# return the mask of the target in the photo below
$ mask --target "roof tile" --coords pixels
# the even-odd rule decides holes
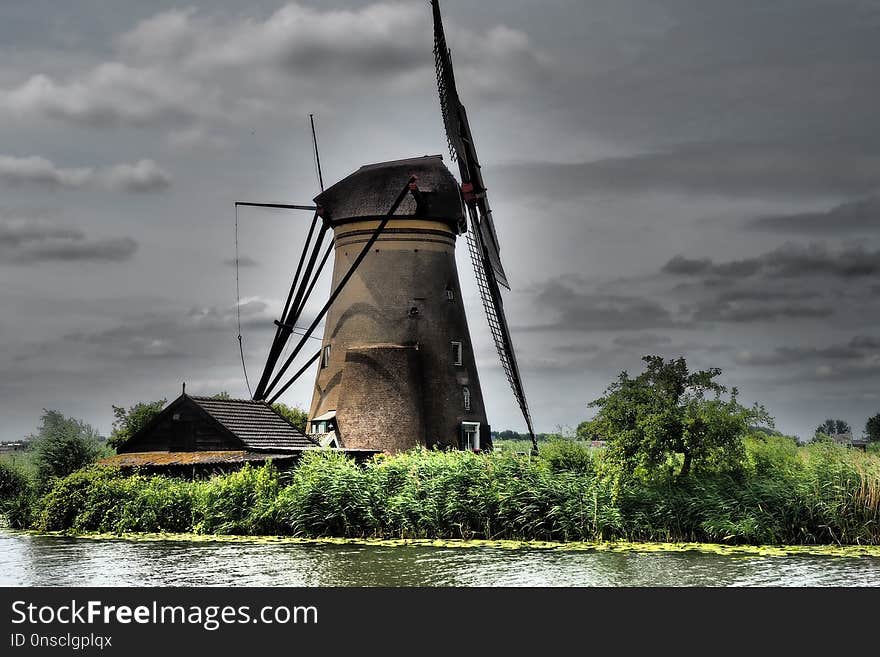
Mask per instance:
[[[250,450],[282,450],[312,448],[317,446],[317,442],[300,431],[264,402],[244,399],[216,399],[208,397],[190,397],[194,402],[244,442]]]

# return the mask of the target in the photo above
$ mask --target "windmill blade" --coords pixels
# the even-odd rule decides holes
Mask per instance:
[[[484,244],[487,269],[500,285],[510,288],[500,257],[500,247],[482,176],[466,111],[458,96],[449,49],[446,43],[438,0],[432,0],[434,23],[434,51],[438,90],[446,135],[452,159],[458,162],[465,201],[471,209],[477,208],[478,216],[476,224]]]
[[[472,225],[476,219],[475,213],[470,212],[472,228],[467,234],[468,246],[477,284],[489,326],[498,355],[507,378],[526,423],[532,442],[533,449],[537,452],[537,445],[531,417],[512,343],[499,288],[485,268],[485,245],[478,230]]]
[[[458,162],[462,185],[462,192],[471,225],[467,233],[468,245],[477,283],[489,326],[501,363],[526,423],[532,442],[533,449],[537,451],[536,438],[504,310],[499,286],[510,287],[501,262],[499,244],[466,111],[458,96],[449,49],[446,43],[438,0],[432,0],[434,27],[434,51],[438,90],[445,129],[452,159]]]

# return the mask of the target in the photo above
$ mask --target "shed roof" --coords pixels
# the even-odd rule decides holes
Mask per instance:
[[[464,221],[461,196],[456,179],[444,164],[440,154],[365,165],[333,185],[314,199],[326,220],[334,224],[349,220],[380,217],[386,215],[395,199],[411,176],[416,176],[421,200],[418,204],[412,195],[407,195],[395,213],[395,217],[441,219],[449,223],[459,233]]]
[[[190,399],[213,418],[241,440],[248,449],[264,451],[279,450],[297,450],[317,447],[317,443],[294,426],[264,402],[245,399],[220,399],[191,396]]]
[[[253,461],[261,462],[266,460],[283,461],[297,458],[299,454],[282,454],[259,452],[253,452],[245,450],[223,450],[220,451],[162,452],[157,451],[149,452],[139,452],[119,454],[99,460],[99,464],[127,468],[132,467],[210,465],[215,464],[238,463]]]

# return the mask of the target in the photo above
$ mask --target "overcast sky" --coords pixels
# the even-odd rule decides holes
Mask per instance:
[[[620,369],[638,373],[641,354],[683,355],[694,368],[717,366],[745,402],[762,401],[783,431],[807,437],[826,416],[843,417],[860,433],[867,417],[880,411],[880,85],[880,3],[876,0],[486,0],[479,3],[445,0],[442,5],[459,87],[477,142],[512,289],[504,300],[537,430],[577,424]],[[31,0],[0,6],[0,439],[16,439],[35,429],[42,408],[58,409],[110,432],[111,405],[178,396],[182,380],[190,392],[247,396],[238,356],[233,258],[233,199],[305,204],[317,193],[307,113],[315,112],[325,180],[332,183],[366,163],[447,151],[433,74],[430,8],[423,0],[400,2],[167,1]],[[299,212],[240,210],[241,288],[245,354],[252,379],[258,376],[310,217]],[[495,429],[524,427],[492,347],[462,241],[459,262],[490,422]],[[309,406],[312,375],[286,393],[287,403]]]

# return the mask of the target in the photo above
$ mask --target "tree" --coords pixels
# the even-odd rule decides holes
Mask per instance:
[[[722,373],[716,368],[690,373],[684,358],[667,361],[658,356],[645,356],[646,371],[632,379],[625,370],[606,390],[604,396],[589,404],[599,409],[596,415],[583,430],[600,434],[607,442],[607,459],[629,473],[641,467],[650,471],[668,462],[673,454],[682,456],[679,477],[686,477],[693,467],[732,461],[741,458],[744,450],[742,440],[750,426],[759,423],[772,425],[772,420],[761,406],[746,408],[737,403],[737,389],[731,389],[728,400],[723,397],[728,390],[714,380]]]
[[[153,419],[165,406],[166,400],[162,399],[151,402],[139,402],[127,409],[123,407],[113,405],[112,407],[115,419],[112,425],[111,434],[107,442],[108,446],[116,449],[126,442],[140,429]]]
[[[811,440],[811,444],[834,444],[834,439],[829,435],[823,432],[817,431]]]
[[[66,417],[58,411],[45,409],[41,419],[41,425],[36,435],[29,436],[34,442],[37,485],[43,489],[52,478],[65,476],[95,461],[101,452],[100,436],[94,428],[82,421]]]
[[[867,420],[865,428],[865,434],[870,442],[880,442],[880,412]]]
[[[308,412],[298,407],[291,407],[279,402],[272,404],[274,410],[284,417],[300,431],[305,432],[308,418]]]
[[[595,434],[591,421],[586,420],[579,423],[576,428],[575,435],[577,440],[591,441],[597,438],[597,434]]]
[[[224,390],[212,395],[211,399],[222,400],[230,400],[231,398],[229,392]]]
[[[839,419],[828,418],[816,428],[815,433],[816,435],[821,433],[830,436],[851,433],[852,430],[850,425],[846,421]]]

